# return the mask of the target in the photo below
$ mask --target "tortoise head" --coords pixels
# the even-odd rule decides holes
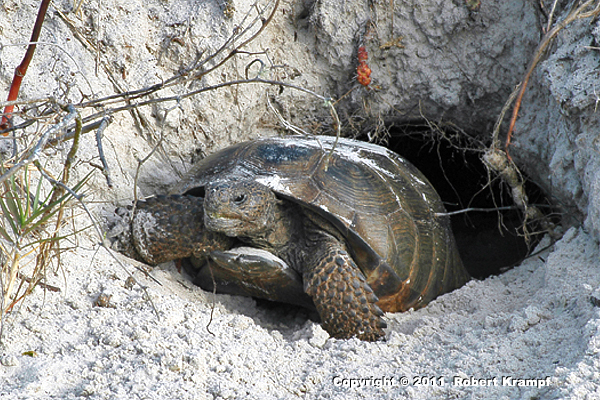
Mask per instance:
[[[255,181],[220,181],[208,184],[205,189],[204,214],[204,224],[210,230],[222,233],[231,237],[253,237],[260,236],[271,229],[279,201],[271,189]]]

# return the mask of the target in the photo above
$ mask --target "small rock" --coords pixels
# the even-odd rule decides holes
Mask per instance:
[[[108,308],[110,307],[115,308],[115,306],[109,302],[112,296],[113,295],[108,295],[102,292],[94,302],[93,305],[95,306]]]
[[[130,276],[126,279],[124,286],[127,289],[132,289],[135,285],[136,282],[134,278]]]
[[[314,324],[312,330],[313,336],[309,338],[308,342],[313,346],[318,348],[322,348],[325,344],[329,338],[329,334],[319,325]]]
[[[17,357],[13,355],[5,355],[0,358],[0,364],[4,366],[9,367],[19,366],[19,361]]]

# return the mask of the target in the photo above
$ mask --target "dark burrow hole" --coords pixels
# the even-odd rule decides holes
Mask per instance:
[[[451,143],[447,138],[451,136],[453,141],[461,135],[451,132],[444,135],[433,135],[429,128],[411,127],[396,127],[391,129],[387,147],[407,159],[423,172],[438,192],[449,212],[470,208],[494,209],[500,206],[514,205],[509,190],[498,178],[489,183],[488,173],[481,159],[482,150],[471,150],[475,145]],[[504,272],[519,264],[527,257],[543,235],[535,225],[528,226],[531,238],[528,244],[525,239],[522,226],[523,216],[518,209],[487,212],[469,212],[451,216],[453,230],[464,265],[473,277],[481,279]],[[528,181],[525,185],[530,204],[548,204],[546,198],[539,187]]]

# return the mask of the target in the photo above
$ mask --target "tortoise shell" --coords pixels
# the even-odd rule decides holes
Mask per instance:
[[[450,225],[449,217],[444,215],[445,209],[439,196],[424,175],[410,163],[395,153],[378,145],[347,139],[324,136],[289,136],[282,138],[268,138],[240,143],[215,153],[199,162],[176,190],[180,193],[202,196],[205,184],[221,180],[254,180],[268,186],[280,197],[297,203],[323,216],[341,232],[351,255],[379,299],[378,304],[383,311],[393,312],[422,307],[439,295],[459,287],[469,279],[460,259]]]

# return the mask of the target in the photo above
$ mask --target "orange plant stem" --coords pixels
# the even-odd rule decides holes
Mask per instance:
[[[7,101],[14,101],[17,99],[23,77],[24,77],[34,53],[48,7],[50,3],[50,0],[42,0],[35,23],[26,53],[20,65],[15,69],[15,73],[9,91]],[[2,130],[10,128],[10,122],[9,120],[14,109],[14,105],[9,105],[5,107],[0,124],[0,130]],[[3,133],[4,137],[9,133]]]

